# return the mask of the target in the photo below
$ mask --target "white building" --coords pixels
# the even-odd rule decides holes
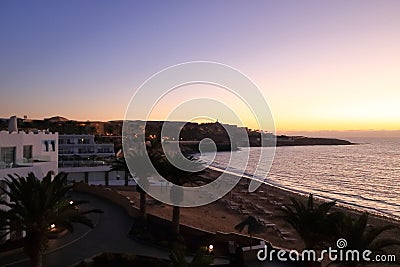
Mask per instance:
[[[98,157],[109,157],[115,155],[114,150],[114,144],[101,144],[95,143],[93,135],[76,135],[59,135],[59,155],[62,156],[74,156],[72,155],[83,157],[97,156]]]
[[[70,135],[59,135],[59,170],[68,173],[68,181],[73,182],[84,181],[90,184],[93,183],[105,183],[105,179],[114,180],[120,179],[121,175],[123,177],[123,173],[114,171],[110,172],[110,161],[105,159],[115,156],[114,149],[114,144],[107,143],[105,144],[96,143],[93,135],[77,135],[74,134]],[[123,185],[123,179],[122,177],[121,182]]]
[[[38,132],[32,132],[26,133],[22,131],[18,132],[16,126],[8,131],[0,131],[0,185],[3,189],[5,186],[4,180],[10,175],[18,175],[25,178],[31,171],[39,179],[43,178],[49,171],[53,171],[56,175],[58,172],[58,133]],[[9,201],[8,196],[0,191],[0,199],[7,201]],[[9,235],[0,240],[0,243],[11,237]],[[6,206],[0,205],[0,209]]]
[[[0,181],[2,180],[10,174],[17,174],[21,176],[26,176],[29,172],[33,172],[37,178],[43,178],[50,170],[58,174],[58,133],[38,132],[31,132],[27,133],[23,132],[14,132],[0,131]]]

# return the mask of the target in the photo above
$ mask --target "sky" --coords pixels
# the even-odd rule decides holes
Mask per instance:
[[[77,120],[110,120],[123,119],[131,99],[142,84],[154,74],[172,65],[193,61],[210,61],[228,65],[244,74],[257,85],[267,102],[266,112],[272,111],[277,132],[348,131],[396,131],[400,130],[400,1],[339,0],[335,1],[144,1],[34,1],[2,0],[0,4],[0,117],[6,118],[12,115],[42,118],[58,115]],[[176,109],[176,119],[180,120],[179,111],[183,103],[197,97],[217,99],[240,116],[242,125],[257,129],[256,121],[241,103],[241,98],[212,85],[185,86],[162,98],[151,114],[150,119],[162,119]],[[231,123],[235,122],[216,108],[215,115],[207,119]],[[199,118],[205,107],[190,104],[185,107],[197,111]]]

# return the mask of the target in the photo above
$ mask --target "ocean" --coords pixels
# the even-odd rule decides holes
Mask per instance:
[[[338,204],[394,218],[400,219],[400,138],[342,138],[359,144],[346,146],[313,146],[277,147],[274,160],[265,180],[265,183],[296,192],[305,194],[312,193],[316,196],[326,199],[337,200]],[[251,176],[258,166],[258,173],[267,173],[268,168],[258,164],[258,156],[261,151],[269,148],[251,147],[232,152],[245,155],[248,151],[250,155],[245,172]],[[212,165],[220,169],[225,169],[228,165],[231,152],[217,152]],[[199,158],[208,161],[212,159],[213,153],[205,153]],[[229,171],[240,172],[235,167],[234,161],[229,167]]]

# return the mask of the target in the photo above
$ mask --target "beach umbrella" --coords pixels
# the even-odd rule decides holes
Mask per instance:
[[[234,228],[240,232],[242,232],[246,226],[247,228],[247,232],[250,237],[250,249],[252,245],[252,238],[254,234],[256,234],[264,232],[264,227],[256,218],[252,216],[248,216],[248,217],[234,227]]]

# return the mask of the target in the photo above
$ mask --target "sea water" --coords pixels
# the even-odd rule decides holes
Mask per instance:
[[[249,151],[249,158],[244,174],[252,175],[258,167],[258,177],[266,176],[265,182],[282,188],[306,194],[310,193],[323,198],[336,200],[341,204],[350,206],[354,208],[400,219],[400,138],[350,138],[349,140],[359,144],[343,146],[309,146],[277,147],[272,165],[269,171],[267,165],[264,166],[258,162],[260,152],[272,148],[264,147],[241,148],[233,153],[246,155]],[[212,165],[221,169],[225,169],[231,157],[231,152],[217,152]],[[231,162],[229,170],[240,173],[242,170],[235,168],[235,162]],[[206,152],[200,158],[207,161],[213,156]]]

